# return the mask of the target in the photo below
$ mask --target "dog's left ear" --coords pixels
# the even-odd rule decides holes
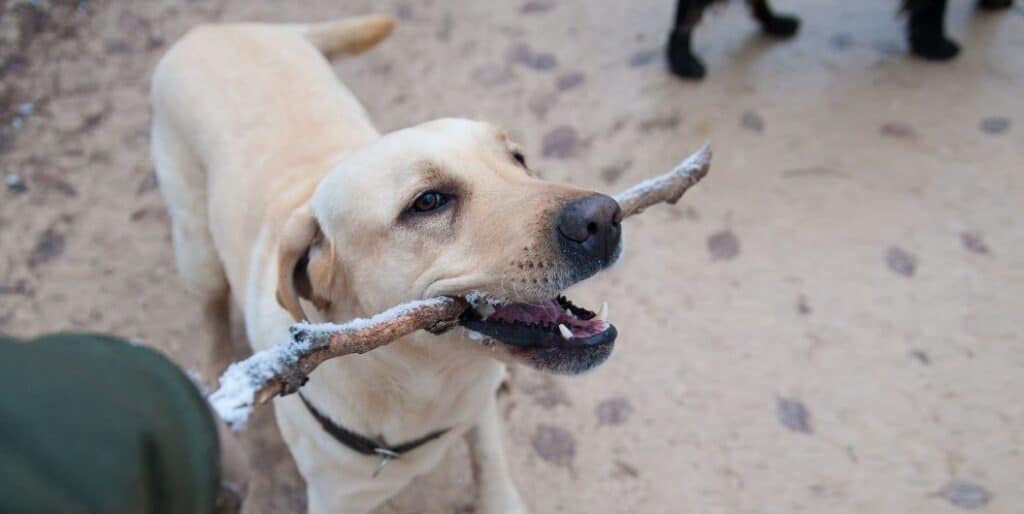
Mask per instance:
[[[309,300],[317,310],[324,310],[330,307],[335,275],[336,257],[334,246],[324,235],[312,211],[311,207],[307,204],[295,210],[284,225],[279,240],[278,263],[278,279],[276,296],[278,303],[288,311],[296,321],[308,320],[300,302],[300,297]]]

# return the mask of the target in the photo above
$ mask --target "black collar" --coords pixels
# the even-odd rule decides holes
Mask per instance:
[[[431,432],[417,439],[397,445],[389,445],[384,441],[382,436],[374,439],[362,435],[347,429],[337,424],[314,407],[300,392],[298,395],[314,418],[318,421],[324,430],[345,446],[361,454],[381,457],[387,460],[396,459],[413,450],[444,435],[451,429],[443,429]]]

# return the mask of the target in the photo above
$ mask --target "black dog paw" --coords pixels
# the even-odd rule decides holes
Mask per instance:
[[[925,59],[930,60],[943,61],[952,59],[958,55],[960,49],[956,43],[944,37],[939,37],[917,38],[912,37],[910,40],[911,51],[916,55]]]
[[[671,72],[681,78],[688,79],[699,80],[705,77],[706,73],[705,65],[690,51],[689,38],[673,34],[670,38],[669,42],[667,46],[666,55]]]
[[[667,52],[667,58],[671,72],[681,78],[687,79],[698,80],[702,79],[706,76],[706,71],[705,67],[701,61],[687,49],[683,48],[678,48],[669,44]]]
[[[781,15],[777,15],[772,17],[761,20],[761,26],[763,31],[767,34],[778,37],[790,37],[796,34],[800,25],[800,19],[794,16]]]
[[[1004,9],[1009,8],[1013,5],[1013,0],[979,0],[978,7],[985,10],[1000,10]]]

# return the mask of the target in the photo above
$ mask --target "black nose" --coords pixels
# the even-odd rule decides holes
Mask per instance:
[[[563,207],[558,219],[558,232],[563,245],[573,248],[576,254],[580,249],[585,256],[598,260],[603,267],[610,264],[617,254],[621,236],[621,209],[614,199],[602,194],[594,194],[573,200]]]

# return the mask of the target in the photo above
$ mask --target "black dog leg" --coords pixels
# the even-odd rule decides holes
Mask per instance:
[[[999,10],[1009,8],[1013,5],[1013,0],[979,0],[978,7],[985,10]]]
[[[666,53],[670,69],[675,75],[685,79],[702,79],[706,73],[706,69],[697,56],[692,53],[691,48],[692,31],[699,21],[705,8],[715,0],[679,0],[677,4],[675,23],[670,35]]]
[[[789,15],[781,15],[773,12],[767,0],[747,0],[748,5],[754,18],[758,21],[763,31],[768,34],[779,37],[789,37],[794,35],[798,30],[800,21],[797,17]]]
[[[948,60],[953,58],[959,53],[959,46],[945,36],[944,22],[947,0],[904,0],[904,9],[909,12],[908,31],[908,38],[911,51],[920,57],[931,60]]]

